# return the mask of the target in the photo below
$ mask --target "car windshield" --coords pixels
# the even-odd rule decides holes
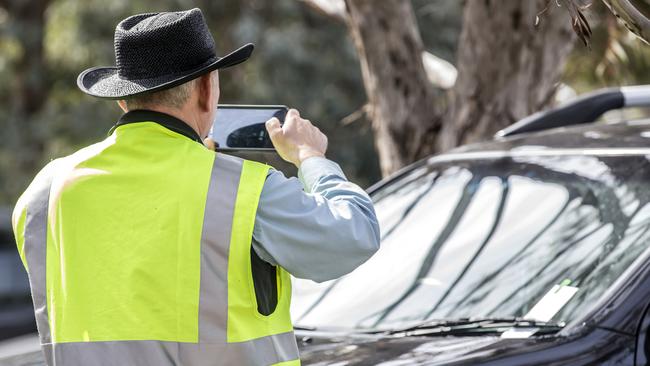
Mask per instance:
[[[332,328],[396,329],[430,320],[472,318],[532,318],[545,321],[568,322],[585,313],[650,244],[650,163],[647,156],[534,155],[524,153],[518,157],[448,161],[421,166],[376,191],[373,197],[382,232],[382,247],[376,255],[352,273],[340,279],[320,284],[302,280],[295,281],[292,313],[296,324],[303,327]]]

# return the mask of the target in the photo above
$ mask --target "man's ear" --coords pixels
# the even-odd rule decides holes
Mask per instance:
[[[125,100],[118,100],[117,102],[119,106],[125,113],[128,112],[127,105]]]
[[[209,73],[203,75],[197,79],[198,87],[198,105],[201,110],[205,112],[209,112],[212,108],[212,100],[211,77]]]

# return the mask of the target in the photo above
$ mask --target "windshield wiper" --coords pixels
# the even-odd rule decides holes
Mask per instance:
[[[315,327],[311,327],[305,326],[295,325],[293,326],[294,330],[299,331],[315,331],[318,329]]]
[[[453,335],[455,336],[468,335],[474,336],[488,334],[500,334],[512,329],[519,329],[524,328],[537,330],[533,333],[539,335],[555,333],[559,331],[565,326],[565,322],[546,322],[520,318],[511,317],[509,318],[468,318],[449,320],[437,320],[429,321],[412,326],[385,331],[384,333],[395,335],[416,336]]]

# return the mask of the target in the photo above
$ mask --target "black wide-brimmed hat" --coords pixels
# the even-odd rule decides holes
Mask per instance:
[[[108,67],[96,67],[85,70],[78,76],[77,85],[83,92],[98,97],[112,99],[122,99],[126,97],[163,90],[179,85],[214,70],[239,64],[249,58],[254,48],[253,44],[247,44],[222,57],[217,56],[215,43],[200,9],[196,8],[188,11],[139,14],[126,18],[117,25],[114,38],[116,66]]]

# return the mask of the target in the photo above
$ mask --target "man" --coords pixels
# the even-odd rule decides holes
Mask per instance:
[[[347,181],[336,164],[324,158],[328,139],[294,109],[289,111],[283,126],[274,118],[266,126],[279,155],[298,166],[301,180],[286,177],[265,165],[213,152],[202,144],[214,120],[219,94],[217,70],[243,62],[251,55],[253,45],[246,45],[223,57],[217,57],[214,42],[199,8],[183,12],[134,15],[119,23],[115,32],[116,66],[86,69],[78,78],[79,88],[90,95],[116,100],[125,112],[107,139],[45,166],[19,200],[12,219],[18,248],[29,275],[41,343],[48,365],[299,365],[299,357],[289,313],[291,291],[289,274],[322,282],[346,274],[368,259],[379,247],[379,231],[372,203],[363,190]]]

